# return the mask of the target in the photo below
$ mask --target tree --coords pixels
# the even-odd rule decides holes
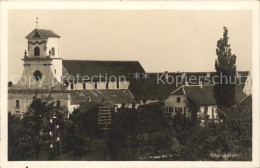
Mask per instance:
[[[225,119],[216,123],[214,120],[209,120],[203,127],[198,119],[190,130],[189,136],[187,136],[185,141],[182,141],[181,145],[178,150],[179,155],[181,156],[180,160],[203,160],[207,161],[212,160],[241,160],[248,161],[252,160],[252,105],[239,105],[239,104],[230,108],[223,108],[221,109],[225,115]],[[228,153],[237,154],[240,156],[236,157],[225,158],[223,157],[212,157],[211,153],[221,155]]]
[[[169,142],[172,142],[173,136],[165,136],[170,134],[168,131],[169,125],[164,113],[163,112],[163,103],[150,103],[148,104],[139,106],[137,109],[130,109],[126,108],[122,109],[119,109],[117,113],[112,113],[112,121],[111,128],[109,131],[108,148],[109,146],[110,155],[113,160],[136,160],[140,157],[145,155],[150,156],[159,154],[166,151],[170,148]]]
[[[215,67],[217,74],[218,78],[214,87],[214,95],[218,106],[231,107],[231,105],[235,104],[235,92],[236,72],[236,57],[231,51],[230,45],[228,42],[229,38],[228,34],[228,30],[225,26],[223,36],[224,37],[217,41],[217,48],[216,50],[217,58],[215,62]]]
[[[59,125],[59,131],[62,131],[64,127],[64,119],[67,113],[67,109],[65,107],[61,106],[57,106],[56,107],[55,102],[51,101],[51,94],[49,97],[45,98],[40,98],[34,97],[32,102],[28,108],[28,110],[24,115],[21,122],[22,122],[22,127],[24,127],[25,132],[24,130],[23,138],[28,145],[32,145],[33,150],[34,148],[35,155],[35,159],[38,160],[40,159],[40,151],[43,146],[49,146],[52,142],[54,129],[58,128],[55,126]],[[53,125],[54,121],[53,122],[54,118],[56,121],[55,120],[56,125]],[[53,117],[56,116],[56,119]],[[56,139],[53,140],[56,141]]]
[[[223,120],[224,129],[226,132],[226,137],[229,137],[226,140],[227,145],[229,152],[234,153],[240,154],[240,158],[230,158],[233,160],[252,160],[252,104],[250,103],[248,104],[237,104],[235,107],[223,109],[224,110],[225,118],[227,118]]]
[[[79,108],[75,109],[72,113],[69,118],[69,122],[67,124],[67,130],[65,134],[64,135],[65,142],[64,144],[64,148],[65,152],[73,152],[73,159],[76,160],[76,156],[77,156],[81,157],[83,154],[94,153],[98,151],[98,149],[93,149],[96,151],[90,151],[92,150],[91,146],[94,139],[99,138],[102,136],[100,128],[98,124],[98,104],[94,102],[83,102],[85,103],[81,103]]]
[[[25,139],[23,137],[25,130],[22,124],[21,119],[13,115],[10,114],[12,113],[8,113],[8,160],[12,161],[17,160],[31,160],[32,156],[33,158],[33,154],[31,151],[31,147],[30,145],[26,143]]]

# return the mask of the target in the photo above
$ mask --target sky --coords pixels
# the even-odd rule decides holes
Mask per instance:
[[[38,28],[52,30],[61,36],[60,41],[60,53],[62,58],[66,60],[128,60],[139,61],[147,72],[162,72],[166,71],[171,72],[192,72],[215,71],[214,66],[216,57],[216,46],[217,42],[223,35],[223,26],[227,27],[229,32],[229,41],[231,45],[232,53],[237,56],[237,70],[252,70],[252,15],[251,11],[211,10],[117,10],[91,9],[81,10],[25,10],[15,9],[9,10],[8,23],[8,80],[10,81],[13,75],[21,75],[23,70],[23,60],[24,52],[27,48],[27,41],[24,37],[35,28],[35,17],[39,18]]]

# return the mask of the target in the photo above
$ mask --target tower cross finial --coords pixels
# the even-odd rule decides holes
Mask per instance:
[[[38,20],[38,16],[36,19],[36,23],[35,21],[36,25],[36,30],[38,27],[38,22],[39,24]]]

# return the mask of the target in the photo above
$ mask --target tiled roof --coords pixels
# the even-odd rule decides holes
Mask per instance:
[[[161,77],[163,81],[157,81],[158,77],[157,75],[161,76],[162,74],[161,72],[160,74],[154,73],[149,73],[149,78],[145,79],[144,79],[142,75],[138,79],[132,78],[130,82],[129,89],[133,95],[135,99],[141,100],[145,99],[154,100],[163,100],[167,98],[173,90],[177,89],[180,86],[176,86],[176,83],[170,84],[164,81],[165,77]]]
[[[165,73],[147,73],[149,74],[147,79],[144,79],[142,75],[137,79],[131,78],[129,89],[135,98],[135,99],[142,100],[142,99],[157,100],[165,99],[174,91],[181,86],[184,86],[186,81],[184,80],[188,79],[188,85],[199,85],[199,81],[202,81],[203,83],[208,82],[207,84],[212,84],[214,83],[213,78],[215,74],[216,76],[216,72],[178,72],[176,73],[168,73],[169,81],[169,83],[166,82],[166,78],[164,74]],[[244,76],[248,76],[248,71],[241,71],[238,73]],[[246,80],[246,77],[245,78],[241,78],[241,87],[244,87],[244,84]],[[172,78],[174,80],[171,84]],[[209,75],[209,76],[206,80],[207,75]],[[159,77],[162,80],[158,80]],[[193,77],[196,80],[192,80]]]
[[[97,76],[101,75],[104,76],[100,79],[105,80],[105,76],[110,77],[111,76],[120,77],[118,76],[123,76],[127,79],[130,79],[133,74],[134,73],[138,72],[139,73],[144,73],[144,69],[138,61],[98,61],[78,60],[63,60],[63,65],[64,67],[67,71],[70,76],[72,76],[76,77],[77,75],[82,76],[86,76],[90,77],[98,75]]]
[[[177,89],[172,93],[170,94],[173,95],[184,95],[185,94],[184,91],[183,87],[180,87]]]
[[[243,91],[243,87],[242,87],[238,85],[236,87],[235,93],[236,91],[236,96],[235,94],[236,101],[235,99],[236,103],[242,102],[241,101],[247,96]]]
[[[183,88],[185,91],[187,97],[191,100],[197,105],[215,105],[216,103],[214,96],[214,91],[213,93],[214,86],[212,85],[206,85],[201,88],[200,86],[183,86]]]
[[[180,88],[183,88],[185,94],[188,98],[190,100],[197,105],[216,105],[216,101],[214,95],[214,85],[204,85],[201,87],[197,85],[192,85],[194,86],[181,86],[178,90],[182,90]],[[246,96],[243,92],[241,86],[236,86],[236,102],[241,102]],[[173,95],[177,95],[178,91],[172,93]],[[180,95],[183,95],[183,93],[180,93]]]
[[[98,106],[98,103],[96,102],[91,101],[89,102],[81,102],[79,108],[80,111],[84,113],[84,112],[88,112],[88,110],[95,108],[99,107]]]
[[[216,82],[218,78],[214,77],[216,74],[216,72],[184,72],[178,75],[180,75],[185,74],[185,78],[183,80],[182,85],[184,85],[186,81],[184,80],[187,80],[190,86],[191,85],[199,85],[199,83],[200,81],[205,84],[212,84]],[[237,81],[238,83],[240,79],[241,81],[241,85],[244,85],[246,81],[248,74],[249,76],[249,71],[239,71],[237,75],[238,75]],[[177,74],[179,73],[169,73],[169,75],[172,75]]]
[[[64,77],[68,77],[69,75],[69,74],[64,66],[62,64],[62,76]]]
[[[88,102],[81,102],[79,108],[80,111],[84,113],[85,112],[87,112],[91,109],[97,110],[97,109],[100,105],[104,105],[113,107],[115,104],[112,103],[107,101],[103,102],[97,102],[92,101]]]
[[[244,105],[247,104],[252,104],[252,95],[248,95],[247,97],[243,99],[243,100],[239,103]]]
[[[147,73],[149,74],[147,79],[143,78],[143,74],[145,73],[144,69],[138,61],[97,61],[75,60],[63,60],[63,76],[68,76],[68,75],[76,77],[77,76],[87,76],[89,77],[102,75],[101,80],[106,80],[105,77],[109,78],[110,76],[114,76],[118,78],[120,76],[125,76],[126,80],[130,80],[129,90],[133,95],[135,99],[140,100],[144,99],[155,100],[161,100],[165,99],[175,90],[179,87],[185,85],[185,79],[190,79],[187,85],[198,85],[201,80],[204,84],[208,79],[208,84],[214,84],[213,78],[216,72],[186,72],[168,73],[169,77],[173,78],[174,81],[171,83],[166,83],[165,73]],[[244,76],[247,76],[248,71],[238,72]],[[140,74],[140,78],[134,78],[133,74],[138,73]],[[242,78],[242,88],[247,78]],[[157,79],[161,77],[162,81]],[[196,80],[191,80],[192,77]],[[207,79],[205,77],[209,75]],[[177,82],[176,80],[182,80]],[[171,79],[168,80],[171,82]]]
[[[136,103],[136,102],[131,94],[129,90],[125,89],[117,89],[113,90],[109,89],[106,89],[102,90],[71,90],[70,93],[71,99],[71,103],[72,105],[79,104],[82,102],[86,102],[89,98],[91,100],[89,101],[100,102],[105,98],[106,101],[109,101],[115,104],[120,104],[124,103],[127,104],[132,103]]]
[[[30,39],[31,38],[43,38],[56,37],[60,37],[59,35],[55,33],[51,30],[39,29],[35,29],[24,38]]]

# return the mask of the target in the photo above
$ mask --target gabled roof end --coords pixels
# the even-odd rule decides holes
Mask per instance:
[[[44,38],[55,37],[59,38],[60,36],[51,30],[39,29],[35,29],[25,37],[26,39],[37,38]]]

